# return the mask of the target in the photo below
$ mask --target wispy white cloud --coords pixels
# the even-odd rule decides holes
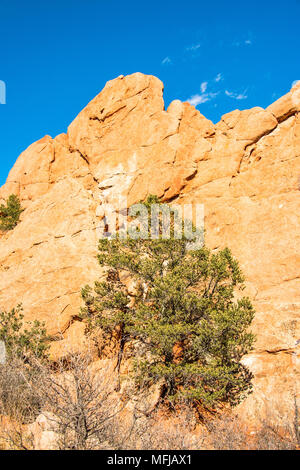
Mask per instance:
[[[210,101],[215,98],[218,94],[219,93],[204,93],[200,94],[196,94],[191,96],[187,101],[187,102],[196,107],[197,106],[206,102]]]
[[[221,73],[217,73],[219,74],[215,77],[214,81],[218,83],[219,82],[224,79],[223,78],[223,77]]]
[[[199,105],[210,101],[216,98],[216,96],[220,93],[219,91],[215,92],[210,92],[206,91],[208,90],[209,82],[205,81],[201,83],[200,88],[201,93],[198,93],[191,96],[187,101],[188,102],[195,107]],[[221,78],[221,74],[219,74],[218,80],[219,82]]]
[[[245,40],[239,41],[235,41],[232,45],[236,47],[241,47],[246,45],[247,46],[251,46],[253,43],[253,41],[249,39]]]
[[[208,99],[207,95],[206,95],[194,94],[196,95],[192,95],[187,101],[189,103],[194,106],[198,106],[200,104],[204,103],[209,100]]]
[[[200,87],[201,91],[202,94],[206,92],[208,84],[208,82],[202,82]]]
[[[225,94],[229,97],[236,100],[243,100],[248,98],[248,96],[246,94],[246,90],[242,93],[237,93],[226,90],[225,89]]]
[[[300,83],[300,80],[295,80],[294,82],[293,80],[292,87],[292,88],[299,83]]]
[[[197,44],[196,44],[186,47],[186,51],[190,51],[194,52],[198,50],[201,46],[201,44],[199,43]]]
[[[170,57],[168,56],[164,58],[161,63],[163,65],[170,65],[172,62]]]

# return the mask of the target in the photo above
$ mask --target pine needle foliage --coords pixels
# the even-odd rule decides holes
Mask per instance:
[[[38,321],[23,323],[22,305],[18,305],[17,307],[9,311],[0,311],[0,339],[4,342],[6,351],[8,358],[15,356],[24,359],[34,356],[36,358],[42,359],[47,357],[47,354],[49,339],[46,333],[46,329],[44,324]]]
[[[182,400],[212,409],[222,401],[236,406],[251,390],[252,374],[241,361],[242,357],[253,349],[254,335],[248,330],[254,316],[254,309],[248,297],[236,298],[235,293],[243,288],[244,279],[238,263],[228,248],[213,253],[206,247],[188,251],[186,238],[176,239],[172,236],[168,239],[118,239],[100,239],[98,259],[101,266],[107,267],[107,279],[103,282],[96,282],[93,289],[86,285],[82,290],[82,297],[85,305],[81,312],[82,318],[86,320],[89,332],[99,327],[109,335],[118,330],[121,352],[126,342],[139,343],[145,353],[135,359],[135,378],[140,387],[160,382],[164,384],[164,397],[171,403]],[[120,278],[120,274],[125,272],[136,281],[136,292],[133,300]],[[154,195],[145,202],[148,206],[159,201]]]
[[[23,210],[19,198],[15,194],[11,194],[8,198],[5,205],[3,204],[0,205],[0,231],[8,231],[14,229],[19,222],[20,216]]]

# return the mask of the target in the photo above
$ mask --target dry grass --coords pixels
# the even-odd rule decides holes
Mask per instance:
[[[197,424],[194,412],[186,408],[179,413],[166,415],[159,409],[149,415],[141,412],[141,402],[135,407],[131,408],[131,414],[126,413],[125,408],[129,401],[133,403],[133,395],[129,393],[126,401],[121,401],[119,396],[114,390],[114,385],[110,373],[101,374],[90,366],[90,357],[79,354],[71,354],[67,361],[59,361],[55,366],[33,360],[25,362],[16,357],[12,357],[9,362],[0,366],[0,448],[20,450],[39,448],[33,430],[38,416],[43,416],[47,423],[47,429],[53,437],[51,447],[64,450],[75,449],[91,449],[198,450],[204,449],[225,450],[282,450],[299,449],[300,441],[298,429],[298,410],[295,403],[295,423],[286,423],[285,429],[279,430],[265,421],[257,432],[250,432],[244,424],[231,413],[214,419],[207,419],[203,425]]]

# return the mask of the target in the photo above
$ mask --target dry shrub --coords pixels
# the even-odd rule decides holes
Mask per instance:
[[[32,448],[32,436],[23,432],[26,426],[34,421],[40,412],[42,404],[37,389],[34,384],[38,379],[39,371],[31,366],[18,356],[12,355],[7,363],[0,365],[0,414],[1,418],[0,425],[0,442],[4,448],[23,449],[23,450]]]
[[[199,450],[203,448],[204,441],[201,437],[194,434],[191,430],[188,424],[183,421],[176,420],[175,422],[167,422],[163,424],[155,423],[154,424],[148,423],[149,428],[147,433],[145,433],[141,438],[141,449],[146,450]]]
[[[284,430],[279,429],[275,426],[270,425],[266,422],[264,422],[260,430],[256,433],[254,441],[254,448],[257,450],[300,450],[300,442],[296,435],[289,424],[286,425]]]
[[[99,449],[113,446],[112,442],[117,434],[115,430],[115,419],[125,404],[117,401],[112,388],[113,384],[103,380],[103,374],[96,374],[90,367],[90,357],[79,354],[69,355],[68,361],[59,361],[55,365],[39,361],[34,357],[29,364],[16,357],[11,357],[10,362],[1,366],[0,377],[0,414],[5,417],[5,426],[2,419],[0,438],[6,442],[6,446],[13,449],[33,448],[33,435],[29,444],[28,433],[37,417],[42,413],[47,417],[47,430],[56,436],[55,449]]]
[[[228,413],[214,419],[206,419],[205,424],[197,424],[194,411],[187,408],[168,414],[161,407],[148,414],[145,403],[129,389],[126,399],[121,399],[119,394],[115,392],[112,371],[95,368],[88,355],[78,354],[70,354],[67,360],[59,361],[55,364],[45,363],[33,358],[24,360],[12,356],[9,363],[0,366],[0,448],[19,449],[40,448],[33,428],[42,415],[47,422],[47,431],[54,439],[49,447],[65,450],[72,449],[105,449],[180,450],[204,449],[227,450],[272,450],[299,449],[298,418],[298,410],[295,404],[295,423],[286,424],[285,429],[280,430],[264,421],[257,432],[251,431],[235,416]]]
[[[147,450],[184,450],[201,449],[203,446],[203,439],[197,430],[196,421],[194,411],[185,407],[181,413],[174,414],[164,408],[159,408],[153,411],[150,415],[146,414],[142,415],[140,405],[135,414],[135,421],[128,436],[125,449],[136,450],[134,449]]]
[[[232,414],[221,417],[210,422],[206,423],[207,432],[206,433],[206,440],[214,450],[290,450],[297,449],[299,445],[297,438],[290,425],[287,423],[284,430],[280,430],[275,426],[270,425],[267,421],[263,421],[260,425],[259,430],[250,432],[246,425],[237,417]]]
[[[59,449],[99,449],[108,447],[112,437],[111,427],[116,417],[125,405],[116,400],[113,391],[113,385],[107,373],[107,381],[102,380],[105,375],[94,372],[90,366],[91,359],[87,355],[75,354],[68,358],[68,363],[57,362],[55,374],[49,367],[43,366],[41,375],[42,379],[39,391],[41,398],[44,402],[43,410],[51,413],[52,428],[58,437],[57,442]]]
[[[206,419],[205,423],[201,425],[196,425],[192,410],[167,419],[157,414],[144,420],[138,419],[131,435],[126,443],[126,449],[163,450],[256,450],[289,450],[300,449],[300,443],[294,430],[292,425],[286,424],[284,429],[272,426],[265,421],[261,424],[259,430],[255,431],[250,431],[244,422],[232,413],[227,413],[213,419]]]
[[[23,424],[33,422],[41,410],[41,400],[35,382],[39,381],[40,375],[39,368],[33,367],[22,359],[17,356],[11,356],[8,362],[0,365],[0,414],[5,415]]]

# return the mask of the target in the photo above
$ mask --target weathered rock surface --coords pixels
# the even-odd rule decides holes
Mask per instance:
[[[22,301],[26,320],[38,319],[46,322],[49,332],[54,336],[53,355],[57,355],[69,336],[73,343],[83,341],[83,330],[76,318],[80,304],[80,288],[100,277],[101,272],[95,257],[97,249],[96,229],[100,219],[102,203],[126,198],[128,205],[144,198],[150,193],[177,203],[203,203],[205,207],[206,244],[214,250],[228,245],[240,262],[247,280],[247,293],[254,301],[257,312],[253,328],[257,336],[256,350],[244,359],[255,374],[255,391],[240,407],[240,413],[257,423],[267,415],[279,425],[294,419],[295,401],[299,403],[300,293],[300,199],[300,83],[289,93],[266,109],[237,110],[227,114],[215,125],[189,104],[175,100],[165,111],[163,99],[163,84],[156,78],[138,73],[108,82],[104,89],[77,117],[69,127],[68,132],[53,139],[47,136],[32,145],[20,156],[0,191],[0,201],[13,192],[19,195],[26,210],[22,213],[22,221],[14,230],[0,237],[0,307],[8,310]]]

